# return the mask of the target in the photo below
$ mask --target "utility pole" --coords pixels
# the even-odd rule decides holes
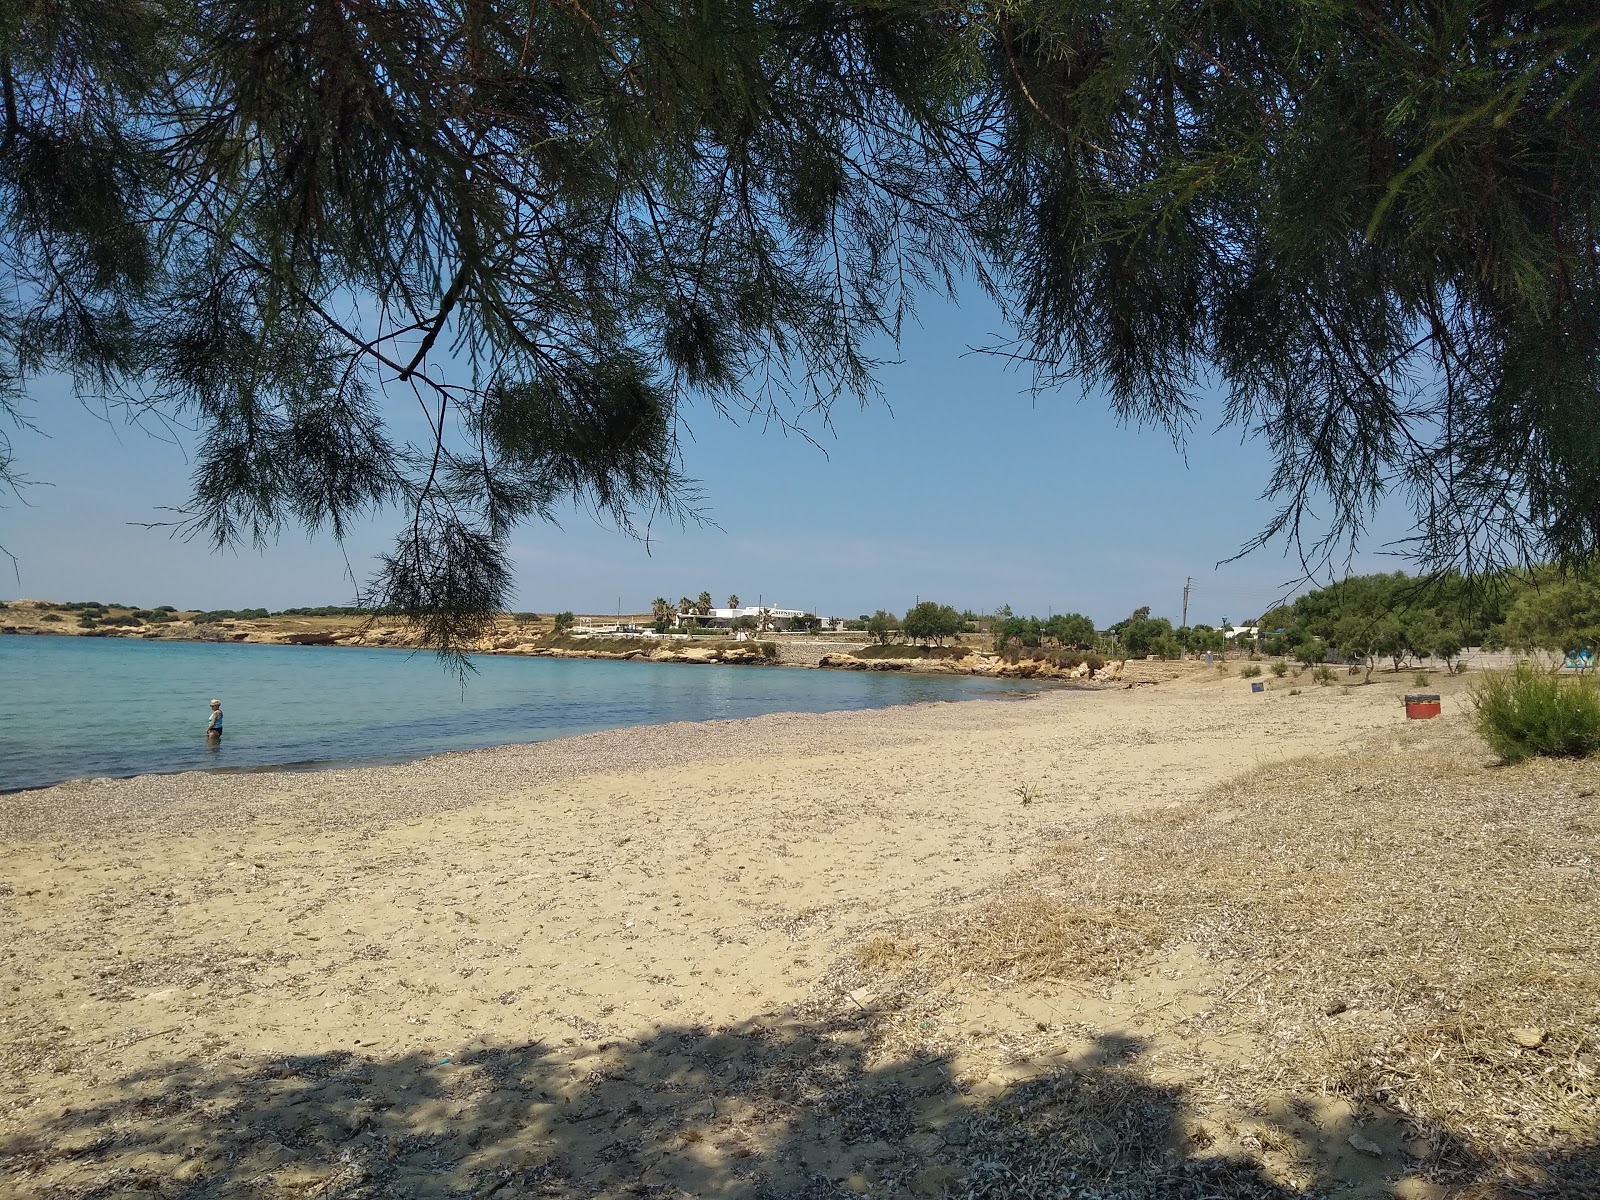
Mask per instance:
[[[1186,581],[1183,590],[1181,627],[1187,628],[1187,613],[1189,602],[1189,598],[1192,585],[1192,577],[1186,577]]]

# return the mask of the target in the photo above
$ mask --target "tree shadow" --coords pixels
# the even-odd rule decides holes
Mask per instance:
[[[860,1012],[811,1020],[758,1018],[728,1028],[668,1027],[639,1042],[470,1044],[458,1053],[375,1058],[344,1050],[263,1059],[171,1060],[121,1076],[100,1089],[105,1102],[78,1110],[37,1102],[0,1143],[0,1192],[81,1199],[142,1194],[182,1200],[241,1195],[342,1197],[517,1196],[749,1197],[753,1200],[822,1200],[845,1196],[1114,1197],[1130,1200],[1293,1200],[1329,1194],[1386,1196],[1402,1157],[1386,1145],[1360,1179],[1348,1171],[1351,1132],[1292,1105],[1239,1135],[1260,1152],[1220,1151],[1180,1086],[1152,1083],[1141,1071],[1141,1042],[1108,1034],[1071,1061],[989,1089],[957,1077],[947,1056],[911,1052],[888,1059],[882,1014]],[[1599,1194],[1600,1152],[1590,1147],[1545,1161],[1519,1181],[1515,1194],[1565,1199]],[[1503,1194],[1483,1175],[1460,1181],[1476,1197]]]

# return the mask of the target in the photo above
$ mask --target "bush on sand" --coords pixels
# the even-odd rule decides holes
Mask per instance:
[[[1565,677],[1523,662],[1512,671],[1489,674],[1472,691],[1474,725],[1481,736],[1506,763],[1519,763],[1533,756],[1584,757],[1600,751],[1600,685],[1593,676]]]

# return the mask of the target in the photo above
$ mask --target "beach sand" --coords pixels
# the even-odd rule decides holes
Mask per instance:
[[[1251,690],[1208,670],[1152,687],[629,730],[366,769],[101,780],[0,797],[0,1160],[0,1192],[12,1195],[502,1195],[939,1195],[961,1183],[962,1114],[1016,1078],[991,1054],[918,1056],[915,1037],[847,983],[849,957],[880,930],[961,906],[1055,843],[1108,818],[1191,801],[1217,782],[1310,752],[1340,753],[1404,726],[1395,687]],[[1035,1016],[1015,1007],[990,1010],[983,1021],[1031,1026]]]

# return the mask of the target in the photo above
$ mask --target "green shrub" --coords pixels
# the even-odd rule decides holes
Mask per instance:
[[[1311,639],[1299,645],[1294,648],[1293,655],[1297,661],[1307,668],[1311,668],[1323,663],[1327,655],[1327,644],[1319,639]]]
[[[269,618],[270,613],[264,608],[253,608],[236,610],[213,610],[198,612],[191,618],[194,624],[216,623],[228,620],[256,620]]]
[[[40,618],[41,622],[56,623],[63,621],[63,617],[57,613],[45,613]]]
[[[343,617],[365,617],[379,615],[399,615],[392,609],[371,609],[358,606],[316,606],[312,607],[296,607],[275,611],[272,616]]]
[[[570,630],[575,624],[575,614],[570,611],[563,611],[553,616],[553,628],[558,633]]]
[[[1328,665],[1322,665],[1317,667],[1313,673],[1313,678],[1320,686],[1328,686],[1335,680],[1335,673]]]
[[[88,612],[80,612],[78,619],[78,623],[80,627],[87,628],[92,628],[97,626],[99,622],[95,616]]]
[[[1431,679],[1426,671],[1418,671],[1414,673],[1413,681],[1413,685],[1417,687],[1427,687]]]
[[[946,646],[919,646],[907,644],[869,645],[856,648],[851,652],[855,657],[867,659],[950,659],[967,657],[972,654],[971,648],[962,645]],[[1006,655],[1008,661],[1015,662],[1025,657],[1014,651]],[[1027,655],[1032,658],[1041,656]]]
[[[519,612],[511,614],[513,621],[518,624],[527,624],[538,623],[541,619],[539,613],[529,612]]]
[[[759,648],[763,655],[772,659],[777,659],[779,656],[779,648],[776,642],[768,641],[758,643]]]
[[[1559,757],[1583,757],[1600,751],[1600,682],[1593,676],[1566,678],[1522,662],[1511,672],[1490,673],[1472,690],[1473,720],[1478,733],[1506,763],[1516,763],[1536,755]]]
[[[1287,663],[1282,661],[1276,661],[1271,664],[1271,670],[1273,675],[1278,678],[1282,678],[1287,675],[1289,668]]]
[[[1240,668],[1239,675],[1242,678],[1253,678],[1262,675],[1262,668],[1257,664],[1250,664]]]

